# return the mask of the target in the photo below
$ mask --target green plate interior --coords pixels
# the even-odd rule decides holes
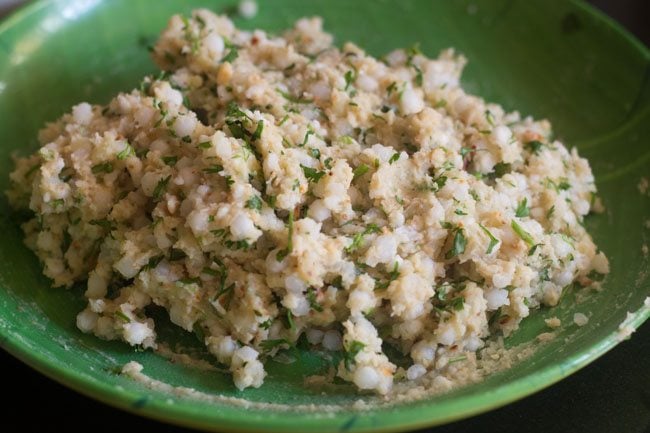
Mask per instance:
[[[511,342],[525,342],[544,330],[543,317],[558,315],[564,322],[558,339],[540,348],[533,357],[482,382],[427,401],[360,413],[345,411],[332,415],[265,411],[204,403],[153,392],[114,373],[116,368],[133,359],[144,365],[146,374],[171,384],[190,386],[207,393],[237,396],[256,401],[349,405],[359,398],[348,386],[326,396],[302,386],[303,376],[322,370],[323,364],[319,357],[302,352],[300,361],[289,366],[271,362],[264,387],[238,392],[227,376],[173,364],[150,352],[135,353],[122,343],[100,341],[75,330],[75,315],[83,306],[80,289],[50,291],[36,259],[22,244],[22,234],[3,197],[0,202],[0,345],[42,372],[82,392],[113,405],[159,419],[207,429],[270,431],[339,431],[398,430],[446,422],[504,404],[552,384],[596,358],[616,344],[616,330],[628,311],[637,311],[631,325],[638,326],[648,317],[648,309],[640,309],[650,292],[648,257],[640,252],[650,237],[650,195],[642,196],[637,187],[641,177],[650,177],[650,57],[648,50],[606,18],[576,1],[473,0],[423,1],[272,0],[260,2],[260,13],[251,21],[236,20],[241,27],[281,30],[303,15],[321,15],[339,43],[350,39],[376,55],[417,42],[429,56],[451,45],[470,59],[463,81],[467,89],[520,112],[552,120],[556,135],[590,159],[607,212],[587,220],[598,245],[610,256],[612,271],[603,290],[577,306],[568,299],[558,308],[542,310],[525,320]],[[104,104],[116,91],[134,88],[145,74],[155,71],[146,49],[173,13],[185,12],[199,6],[221,11],[233,5],[232,1],[63,0],[37,3],[11,17],[0,29],[0,190],[7,189],[12,152],[34,150],[37,130],[81,100]],[[166,332],[171,340],[191,344],[195,337],[170,329]],[[579,311],[591,316],[588,325],[580,328],[572,324],[572,314]]]

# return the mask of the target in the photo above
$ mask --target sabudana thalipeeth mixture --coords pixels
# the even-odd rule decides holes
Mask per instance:
[[[555,305],[574,284],[589,285],[595,274],[608,274],[608,263],[583,226],[584,216],[601,208],[589,162],[552,137],[550,122],[533,120],[466,93],[458,82],[466,59],[449,49],[430,60],[415,45],[375,59],[351,42],[335,48],[319,17],[302,19],[280,36],[236,29],[230,19],[199,9],[189,17],[173,16],[151,53],[162,72],[157,78],[146,77],[137,90],[119,94],[105,106],[82,103],[40,132],[41,149],[29,156],[17,158],[9,198],[14,208],[31,210],[34,216],[23,225],[27,245],[37,254],[55,287],[86,281],[87,307],[76,316],[78,329],[108,340],[120,339],[144,349],[157,347],[156,327],[146,308],[153,304],[164,308],[173,323],[198,336],[220,363],[227,365],[238,389],[261,386],[265,378],[264,361],[302,340],[317,349],[342,352],[336,375],[362,389],[386,395],[395,381],[440,376],[452,365],[475,357],[491,335],[510,335],[535,308]],[[398,368],[383,352],[388,344],[410,357],[410,368]]]

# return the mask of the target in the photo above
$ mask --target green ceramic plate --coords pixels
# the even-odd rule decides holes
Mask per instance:
[[[83,305],[79,290],[50,290],[36,259],[22,244],[22,234],[3,197],[0,202],[0,345],[41,372],[81,392],[115,406],[161,420],[212,430],[287,431],[394,431],[442,423],[500,406],[550,385],[589,363],[617,344],[616,330],[628,311],[635,312],[630,325],[637,327],[650,315],[641,305],[650,291],[648,256],[641,248],[650,239],[650,196],[640,194],[637,186],[642,177],[650,177],[650,53],[613,22],[577,1],[472,0],[422,1],[273,0],[260,2],[260,14],[251,21],[236,21],[243,27],[279,30],[300,16],[320,14],[339,42],[352,39],[375,55],[419,41],[424,52],[434,55],[441,49],[453,45],[471,60],[463,80],[467,89],[515,110],[552,120],[556,134],[591,160],[608,213],[588,219],[589,229],[611,259],[612,271],[604,290],[578,305],[567,299],[559,308],[542,311],[525,320],[511,343],[529,340],[544,330],[543,317],[557,314],[565,324],[558,339],[539,349],[535,356],[480,383],[431,400],[361,413],[344,410],[334,415],[272,412],[199,402],[150,391],[113,372],[130,359],[139,361],[151,377],[176,385],[190,386],[204,392],[243,397],[252,401],[351,405],[358,397],[348,389],[324,395],[301,386],[302,376],[319,371],[321,360],[306,353],[291,367],[270,362],[268,379],[262,388],[237,392],[228,377],[172,364],[151,352],[133,353],[124,344],[98,341],[75,330],[75,314]],[[55,119],[77,101],[104,102],[117,91],[131,89],[154,67],[145,50],[172,14],[200,6],[219,11],[233,5],[232,1],[64,0],[34,3],[0,25],[0,191],[7,188],[11,152],[36,148],[36,132],[44,122]],[[590,322],[582,328],[572,325],[572,314],[578,311],[589,314]],[[169,329],[168,338],[191,344],[194,338]]]

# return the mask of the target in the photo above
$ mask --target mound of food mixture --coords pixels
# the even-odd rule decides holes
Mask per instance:
[[[608,274],[608,263],[583,226],[583,217],[600,207],[589,162],[551,137],[550,123],[526,118],[464,92],[458,80],[466,60],[449,49],[431,61],[415,46],[375,59],[350,42],[337,49],[318,18],[302,19],[281,36],[236,29],[228,18],[198,9],[189,17],[173,16],[152,51],[162,73],[144,79],[138,89],[118,95],[105,106],[82,103],[40,132],[41,148],[31,156],[17,158],[9,197],[14,208],[33,210],[33,218],[24,224],[27,245],[37,254],[55,287],[87,281],[88,306],[77,317],[78,328],[106,340],[120,339],[145,349],[157,347],[156,328],[147,306],[163,306],[173,323],[198,336],[218,361],[229,368],[238,389],[261,386],[265,377],[264,361],[298,344],[339,353],[336,374],[361,389],[387,394],[395,381],[415,380],[424,375],[441,375],[462,360],[473,359],[491,335],[510,335],[535,308],[555,305],[574,284],[588,285],[594,273]],[[385,353],[387,345],[410,357],[410,366],[398,368]]]

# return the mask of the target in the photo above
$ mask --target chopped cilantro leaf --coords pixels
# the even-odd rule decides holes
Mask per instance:
[[[123,160],[130,156],[135,155],[135,151],[133,147],[127,142],[124,149],[117,154],[117,159],[119,160]]]
[[[345,251],[349,254],[360,247],[363,240],[366,235],[374,233],[379,233],[380,229],[377,225],[373,223],[368,225],[363,231],[358,233],[354,235],[352,242],[349,246],[345,247]]]
[[[260,348],[266,352],[269,352],[276,348],[280,347],[281,346],[285,346],[289,347],[292,345],[285,339],[268,339],[270,340],[265,340],[259,343]]]
[[[94,219],[89,221],[89,224],[101,227],[106,230],[111,231],[115,229],[113,222],[112,222],[107,219]]]
[[[276,261],[283,261],[286,256],[292,252],[293,248],[293,225],[294,219],[293,212],[290,211],[288,221],[288,237],[287,244],[286,248],[280,251],[276,255]]]
[[[208,173],[220,173],[224,168],[223,166],[216,164],[218,165],[213,165],[204,169],[203,168],[203,172]]]
[[[315,148],[310,148],[309,151],[309,153],[313,158],[318,159],[319,159],[321,154],[319,149]]]
[[[310,182],[318,183],[317,182],[327,173],[324,171],[319,171],[313,168],[305,166],[301,164],[300,165],[301,169],[302,168],[305,178]]]
[[[518,205],[516,209],[515,215],[519,218],[528,217],[530,214],[530,209],[527,204],[527,198],[524,198]]]
[[[277,92],[290,102],[294,103],[303,104],[308,104],[313,102],[313,100],[305,98],[296,97],[287,92],[285,92],[277,88]]]
[[[491,254],[494,248],[499,242],[499,240],[485,227],[481,224],[479,223],[480,227],[489,238],[490,242],[486,251],[486,254]]]
[[[228,62],[229,63],[233,63],[238,57],[238,50],[236,46],[231,45],[228,52],[224,55],[222,59],[222,63]]]
[[[457,228],[455,231],[452,247],[446,254],[445,257],[446,259],[450,259],[464,253],[467,244],[467,240],[464,235],[464,230],[461,228]]]
[[[459,311],[463,309],[464,308],[465,298],[462,296],[457,296],[450,301],[448,305],[449,308],[454,311]]]
[[[322,312],[323,311],[323,307],[318,303],[317,298],[316,290],[312,287],[310,287],[307,291],[307,299],[309,303],[311,309],[312,309],[318,312]]]
[[[353,178],[355,179],[363,175],[369,171],[369,167],[366,164],[362,163],[353,170]]]
[[[353,84],[356,79],[357,74],[355,70],[351,69],[346,72],[344,76],[345,82],[345,86],[344,90],[347,91],[349,87]]]
[[[103,163],[97,164],[93,166],[92,165],[91,171],[93,174],[106,173],[111,173],[113,170],[113,164],[110,162],[105,162]]]
[[[485,116],[487,121],[490,126],[495,127],[495,120],[493,115],[490,110],[486,110],[485,112]]]
[[[532,248],[535,243],[535,242],[531,235],[526,231],[514,220],[511,221],[511,226],[514,232],[527,244]]]
[[[162,197],[165,192],[170,179],[171,179],[171,175],[169,175],[158,182],[153,192],[152,197],[155,201],[159,201]]]
[[[171,167],[175,165],[177,163],[178,159],[178,157],[176,156],[164,156],[161,158],[164,164]]]
[[[255,195],[252,195],[246,202],[245,208],[256,210],[261,210],[263,203],[259,196]]]
[[[264,126],[264,122],[265,121],[261,120],[257,123],[257,126],[254,132],[251,137],[251,141],[255,141],[262,137],[261,136],[263,132]]]
[[[545,145],[541,142],[537,140],[533,140],[533,141],[528,142],[524,145],[525,149],[538,156],[540,152]]]
[[[355,362],[355,358],[357,354],[363,350],[367,346],[360,341],[354,340],[345,348],[344,361],[345,368],[350,371]]]

